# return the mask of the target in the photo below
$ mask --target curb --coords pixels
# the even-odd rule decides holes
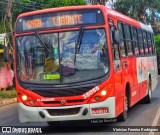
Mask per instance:
[[[7,105],[12,104],[17,102],[17,98],[14,98],[10,99],[5,99],[0,101],[0,107]]]

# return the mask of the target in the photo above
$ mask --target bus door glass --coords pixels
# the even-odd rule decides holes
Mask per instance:
[[[123,101],[121,97],[123,91],[122,78],[122,70],[120,58],[119,44],[115,42],[114,41],[113,37],[114,38],[115,27],[114,25],[110,25],[110,31],[111,39],[112,51],[113,57],[114,73],[114,79],[115,87],[116,97],[118,102],[117,105],[119,109],[120,105],[119,107],[120,104],[118,104],[123,102]]]

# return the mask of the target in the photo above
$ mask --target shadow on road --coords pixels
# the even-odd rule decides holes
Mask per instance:
[[[102,132],[109,131],[110,128],[113,128],[111,126],[113,122],[104,123],[102,124],[103,123],[97,124],[91,124],[91,121],[87,121],[83,122],[70,122],[56,123],[55,125],[43,127],[42,129],[43,133],[55,133],[53,134],[60,133],[71,133],[75,132],[73,133],[80,132]],[[101,120],[95,120],[98,121],[103,121]]]

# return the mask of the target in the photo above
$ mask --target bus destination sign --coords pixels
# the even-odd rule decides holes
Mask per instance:
[[[100,25],[104,24],[104,19],[101,11],[97,9],[94,9],[90,10],[81,10],[61,12],[57,12],[41,14],[37,14],[30,16],[23,17],[18,19],[16,26],[16,32],[19,33],[28,31],[39,30],[52,29],[59,28],[63,28],[72,26],[87,25]]]
[[[82,19],[82,15],[80,14],[75,14],[77,15],[72,15],[68,16],[70,15],[64,16],[58,16],[50,18],[49,19],[48,21],[51,21],[53,26],[53,27],[62,26],[72,25],[83,24]],[[43,22],[43,19],[39,18],[31,20],[26,20],[28,21],[24,22],[24,26],[26,29],[30,29],[41,28],[45,27],[45,23],[50,23],[48,22]]]

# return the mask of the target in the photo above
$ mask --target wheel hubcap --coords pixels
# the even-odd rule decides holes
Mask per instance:
[[[125,108],[124,108],[126,112],[128,109],[128,104],[127,97],[125,97]]]
[[[151,97],[151,93],[152,95],[151,90],[151,81],[149,81],[149,85],[148,92],[150,99]]]

